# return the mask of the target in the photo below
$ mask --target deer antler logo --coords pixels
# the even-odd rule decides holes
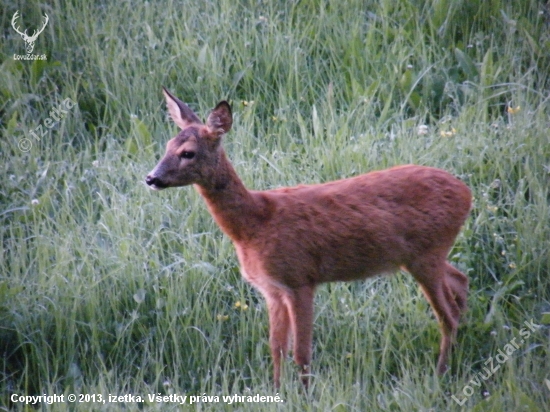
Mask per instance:
[[[20,31],[19,27],[16,27],[16,21],[19,16],[19,11],[16,11],[13,17],[11,22],[12,26],[17,33],[21,35],[26,44],[26,50],[27,54],[31,54],[34,48],[34,44],[39,34],[43,31],[47,24],[49,20],[49,18],[47,14],[44,15],[45,20],[42,26],[39,30],[35,30],[31,37],[27,35],[27,29],[23,32]]]

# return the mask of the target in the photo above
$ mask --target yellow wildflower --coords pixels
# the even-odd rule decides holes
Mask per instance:
[[[518,104],[518,106],[514,108],[515,107],[508,106],[507,109],[507,113],[511,114],[512,115],[519,113],[521,109],[521,108]]]
[[[449,131],[441,131],[440,134],[441,137],[450,137],[454,136],[457,132],[457,131],[454,127]]]
[[[238,301],[235,304],[235,308],[239,308],[243,311],[246,311],[248,309],[248,305],[244,302]]]

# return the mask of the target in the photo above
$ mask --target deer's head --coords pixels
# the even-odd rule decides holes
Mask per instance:
[[[221,155],[221,137],[231,129],[232,123],[232,113],[229,104],[225,101],[220,102],[211,112],[208,117],[206,123],[202,123],[196,114],[185,104],[174,96],[167,90],[163,88],[168,110],[172,119],[181,130],[177,136],[168,141],[165,154],[158,164],[146,177],[146,182],[153,190],[160,190],[165,188],[183,186],[193,184],[207,184],[211,182]]]
[[[21,32],[19,27],[16,27],[16,21],[19,16],[19,11],[16,11],[12,18],[12,26],[17,33],[21,35],[26,44],[26,50],[27,54],[31,54],[34,48],[34,44],[38,36],[45,28],[49,20],[49,18],[47,14],[44,15],[44,21],[42,27],[39,29],[34,31],[32,35],[30,36],[27,35],[27,30]]]

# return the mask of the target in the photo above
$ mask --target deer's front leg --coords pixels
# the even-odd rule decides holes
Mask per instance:
[[[310,368],[312,345],[313,323],[313,310],[314,294],[315,290],[314,286],[307,285],[294,290],[293,293],[286,295],[285,303],[288,309],[289,314],[294,346],[293,350],[295,363],[300,367],[300,372],[303,385],[307,388],[309,384]]]
[[[277,291],[265,293],[268,308],[270,331],[269,341],[274,367],[274,384],[276,388],[280,388],[281,361],[287,356],[288,351],[290,318],[287,307],[284,302],[283,294]]]

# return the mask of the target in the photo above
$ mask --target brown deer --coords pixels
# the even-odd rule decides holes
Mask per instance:
[[[440,375],[446,371],[450,348],[456,334],[460,316],[466,309],[468,286],[468,278],[448,263],[446,258],[471,208],[471,192],[465,184],[445,171],[434,168],[412,165],[399,166],[328,183],[250,192],[242,183],[227,157],[221,143],[222,137],[232,128],[232,113],[228,102],[222,101],[212,110],[205,125],[189,107],[164,89],[168,110],[173,120],[182,131],[168,142],[165,155],[145,179],[148,186],[156,190],[193,184],[204,199],[210,212],[219,226],[234,242],[243,277],[259,290],[267,301],[270,329],[269,343],[274,364],[274,384],[279,388],[281,359],[286,357],[292,335],[294,360],[299,365],[303,384],[308,385],[312,341],[314,293],[316,286],[325,282],[358,280],[402,268],[414,275],[440,322],[442,335],[437,371]]]

